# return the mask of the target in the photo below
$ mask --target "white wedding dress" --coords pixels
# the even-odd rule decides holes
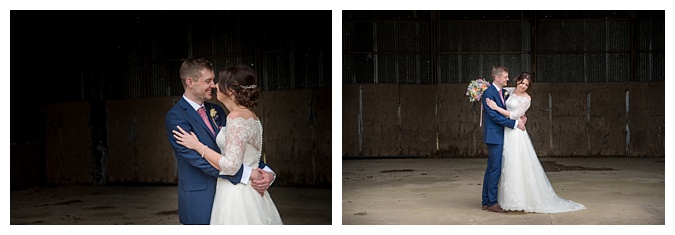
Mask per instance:
[[[585,209],[584,205],[559,197],[555,192],[549,181],[545,172],[537,156],[527,131],[522,131],[518,129],[505,128],[504,135],[504,142],[502,164],[502,171],[498,187],[498,200],[499,204],[504,210],[543,213],[554,213],[574,211]],[[513,90],[507,90],[512,94],[506,101],[506,107],[510,114],[510,119],[517,120],[527,111],[530,106],[531,102],[530,98],[513,94]]]
[[[252,188],[250,179],[247,185],[241,183],[234,185],[229,181],[218,177],[215,196],[212,211],[210,224],[283,224],[275,205],[267,191],[262,197],[256,190]],[[231,119],[228,117],[226,126],[221,129],[216,138],[216,141],[223,155],[219,162],[221,169],[221,175],[234,175],[239,169],[243,163],[257,170],[261,154],[262,140],[262,126],[259,120],[252,118],[248,119],[240,118]]]

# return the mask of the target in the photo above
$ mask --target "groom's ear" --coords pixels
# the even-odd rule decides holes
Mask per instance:
[[[190,77],[188,77],[185,82],[186,83],[186,87],[188,88],[192,88],[194,80]]]

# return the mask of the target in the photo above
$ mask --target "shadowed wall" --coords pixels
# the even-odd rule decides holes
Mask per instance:
[[[535,83],[531,85],[532,104],[527,113],[527,130],[539,157],[589,156],[636,157],[665,156],[665,90],[663,82],[645,83]],[[379,84],[344,84],[343,89],[342,157],[392,156],[486,157],[488,152],[483,141],[483,130],[479,125],[480,105],[476,105],[476,111],[472,113],[472,106],[465,94],[467,84],[413,85]]]

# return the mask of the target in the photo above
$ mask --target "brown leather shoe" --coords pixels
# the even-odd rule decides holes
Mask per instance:
[[[491,212],[502,213],[507,213],[507,211],[503,210],[499,204],[497,204],[487,207],[487,210]]]
[[[482,210],[486,210],[488,207],[489,206],[482,206]]]

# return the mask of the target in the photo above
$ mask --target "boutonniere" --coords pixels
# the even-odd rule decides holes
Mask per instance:
[[[210,111],[210,116],[215,119],[217,118],[217,113],[215,109],[213,108],[211,108]]]
[[[213,106],[210,110],[210,117],[211,117],[214,124],[217,123],[216,120],[217,122],[218,116],[217,112]]]
[[[508,91],[505,90],[504,93],[504,97],[508,97],[509,95]]]

